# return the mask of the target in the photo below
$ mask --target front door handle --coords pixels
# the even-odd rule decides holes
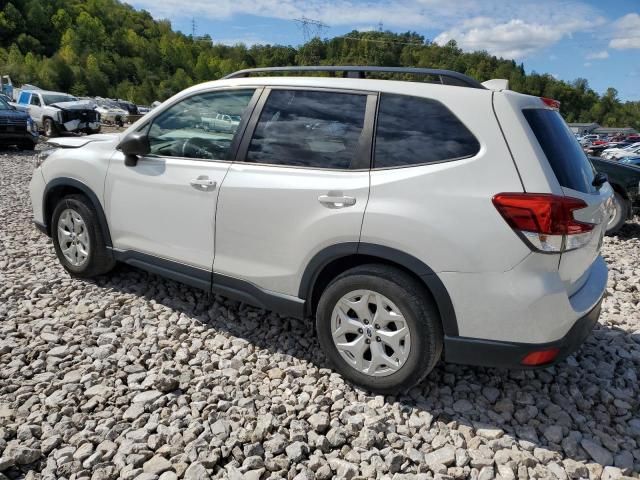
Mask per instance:
[[[199,190],[206,191],[215,190],[217,183],[209,178],[208,176],[199,176],[196,178],[191,180],[190,183],[191,186]]]
[[[339,193],[330,192],[326,195],[320,195],[317,200],[326,207],[333,209],[342,208],[355,205],[356,201],[356,198],[350,196],[346,196]]]

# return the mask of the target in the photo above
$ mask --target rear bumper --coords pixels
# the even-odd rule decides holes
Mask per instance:
[[[514,368],[543,368],[561,361],[578,349],[590,334],[598,320],[600,314],[602,297],[592,310],[579,319],[575,323],[565,336],[556,341],[539,344],[499,341],[462,337],[445,337],[444,356],[447,362],[480,366]],[[552,362],[534,367],[525,366],[521,363],[524,357],[531,352],[544,350],[557,348],[561,351]]]

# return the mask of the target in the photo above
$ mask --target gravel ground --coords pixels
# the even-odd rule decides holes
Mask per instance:
[[[14,152],[0,154],[0,479],[209,479],[450,478],[501,479],[554,478],[640,478],[640,386],[637,373],[640,366],[640,222],[628,224],[619,237],[607,239],[603,250],[610,266],[610,282],[600,323],[580,352],[558,366],[535,372],[511,371],[440,364],[421,386],[399,397],[373,396],[348,384],[328,368],[307,323],[229,301],[123,265],[111,275],[93,282],[71,279],[58,264],[51,243],[32,226],[27,184],[31,174],[30,155]]]

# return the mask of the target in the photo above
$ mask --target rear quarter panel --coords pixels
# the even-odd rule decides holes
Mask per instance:
[[[524,259],[531,252],[505,222],[492,204],[492,198],[495,194],[506,191],[522,192],[522,185],[492,109],[492,91],[430,85],[416,89],[416,95],[439,100],[447,106],[477,138],[481,146],[480,151],[472,158],[418,166],[371,171],[371,189],[360,241],[388,246],[405,252],[418,258],[437,272],[453,271],[468,272],[506,271]],[[408,94],[408,86],[396,93]]]

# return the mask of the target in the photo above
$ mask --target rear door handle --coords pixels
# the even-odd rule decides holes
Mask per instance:
[[[342,195],[338,194],[333,194],[330,192],[326,195],[320,195],[317,200],[326,207],[333,209],[342,208],[355,205],[356,201],[356,198],[349,196]]]
[[[209,178],[208,176],[199,176],[196,178],[191,180],[190,183],[191,186],[199,190],[205,191],[214,190],[216,187],[217,183]]]

